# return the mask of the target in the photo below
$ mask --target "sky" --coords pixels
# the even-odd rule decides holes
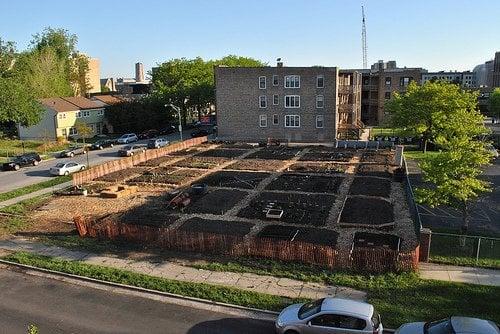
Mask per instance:
[[[205,59],[217,59],[229,54],[253,57],[273,65],[279,56],[286,66],[337,66],[341,68],[362,68],[361,23],[361,4],[365,7],[367,34],[368,64],[381,60],[397,60],[398,66],[423,67],[430,71],[445,70],[470,70],[476,65],[493,58],[495,51],[500,51],[500,0],[368,0],[360,1],[338,0],[156,0],[90,0],[82,1],[60,0],[0,0],[0,38],[17,42],[18,51],[27,48],[32,35],[48,27],[63,28],[78,36],[78,50],[101,60],[101,77],[134,77],[134,63],[143,62],[146,71],[157,64],[173,58],[193,58],[199,56]]]

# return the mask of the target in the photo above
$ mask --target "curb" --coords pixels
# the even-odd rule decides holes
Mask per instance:
[[[274,321],[279,312],[271,311],[214,301],[200,298],[191,297],[134,286],[106,281],[88,277],[71,274],[37,267],[18,263],[0,259],[0,264],[23,269],[35,271],[42,273],[85,282],[115,288],[119,288],[133,292],[140,293],[152,296],[159,296],[174,299],[170,302],[175,303],[175,300],[189,302],[193,304],[203,304],[197,307],[206,306],[202,308],[210,310],[215,311],[211,307],[217,307],[221,309],[219,312],[229,312],[242,314],[248,317],[257,319]]]

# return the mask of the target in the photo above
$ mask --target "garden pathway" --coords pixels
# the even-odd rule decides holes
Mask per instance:
[[[0,203],[0,209],[1,209],[8,206],[16,204],[20,202],[53,192],[59,190],[69,187],[72,185],[72,181],[68,181],[60,184],[49,187],[30,193],[20,196],[1,202]]]
[[[16,238],[7,240],[0,240],[0,251],[23,251],[70,260],[80,261],[84,263],[109,267],[126,270],[148,275],[181,281],[195,282],[227,286],[245,290],[293,298],[308,298],[315,299],[327,296],[333,296],[361,300],[366,300],[366,292],[344,287],[327,285],[319,283],[311,283],[285,278],[246,273],[219,272],[193,268],[167,261],[160,261],[156,258],[154,262],[150,261],[138,261],[113,255],[99,255],[83,251],[75,251],[64,248],[46,245],[21,238]]]
[[[421,263],[419,265],[419,269],[420,277],[424,279],[431,279],[453,282],[457,282],[495,286],[500,286],[500,270],[490,269],[475,267],[456,266],[431,263]]]

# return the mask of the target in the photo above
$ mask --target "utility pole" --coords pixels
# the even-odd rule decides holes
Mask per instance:
[[[367,50],[366,31],[366,27],[364,10],[364,6],[362,6],[362,48],[363,68],[366,69],[367,69],[368,66],[367,61]]]
[[[181,112],[181,110],[180,108],[176,106],[171,103],[167,104],[166,103],[165,107],[170,107],[174,109],[178,114],[179,124],[178,128],[180,135],[180,140],[183,141],[182,130]]]

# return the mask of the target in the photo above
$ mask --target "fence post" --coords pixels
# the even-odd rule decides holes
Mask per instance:
[[[419,261],[424,262],[429,262],[432,231],[430,229],[426,228],[422,228],[420,231],[420,235],[419,256]]]
[[[481,236],[480,238],[479,236],[477,245],[476,258],[476,264],[479,260],[480,249],[481,241]]]

